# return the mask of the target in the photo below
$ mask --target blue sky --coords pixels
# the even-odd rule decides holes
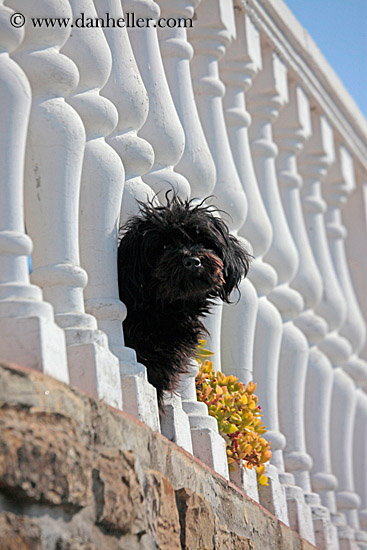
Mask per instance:
[[[343,82],[345,87],[351,95],[365,116],[367,116],[367,0],[283,0],[316,42],[325,57]]]

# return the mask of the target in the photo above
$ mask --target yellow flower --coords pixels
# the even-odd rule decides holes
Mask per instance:
[[[208,405],[209,414],[217,419],[219,431],[226,441],[229,470],[233,471],[235,464],[243,460],[248,469],[256,468],[258,483],[262,485],[268,485],[268,480],[265,474],[265,464],[271,457],[270,443],[262,437],[267,428],[261,423],[261,415],[257,397],[254,393],[256,387],[255,383],[249,382],[246,387],[233,375],[227,376],[219,371],[214,373],[212,361],[204,360],[199,360],[199,372],[196,379],[196,383],[198,400],[204,402]],[[201,341],[199,346],[198,357],[203,357],[202,350],[206,351],[208,356],[212,353],[204,349],[205,341]]]

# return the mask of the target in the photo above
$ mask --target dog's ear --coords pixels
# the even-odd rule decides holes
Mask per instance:
[[[229,246],[224,251],[224,276],[225,282],[223,286],[223,296],[220,297],[226,302],[229,302],[230,295],[233,290],[238,287],[242,279],[246,277],[250,264],[251,257],[243,246],[235,236],[229,234]]]
[[[220,252],[224,265],[223,273],[225,282],[220,291],[219,295],[222,300],[229,303],[230,299],[230,295],[233,290],[238,287],[241,281],[247,274],[252,256],[247,252],[245,248],[237,238],[229,233],[228,227],[222,219],[213,216],[212,221],[219,238]]]
[[[141,299],[142,294],[144,287],[144,273],[145,269],[143,265],[142,257],[143,241],[144,236],[142,231],[139,231],[138,224],[136,224],[136,230],[127,230],[121,239],[118,248],[118,275],[119,297],[126,305],[131,307],[132,304],[137,305]]]

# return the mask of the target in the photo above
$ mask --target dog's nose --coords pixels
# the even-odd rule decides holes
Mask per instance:
[[[192,256],[188,256],[183,259],[183,264],[186,269],[193,271],[197,270],[202,265],[200,259],[197,257]]]

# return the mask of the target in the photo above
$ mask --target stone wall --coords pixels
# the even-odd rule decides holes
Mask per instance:
[[[111,408],[43,374],[12,365],[0,365],[0,550],[254,550],[309,550],[313,547],[231,484],[177,446],[126,414]]]

